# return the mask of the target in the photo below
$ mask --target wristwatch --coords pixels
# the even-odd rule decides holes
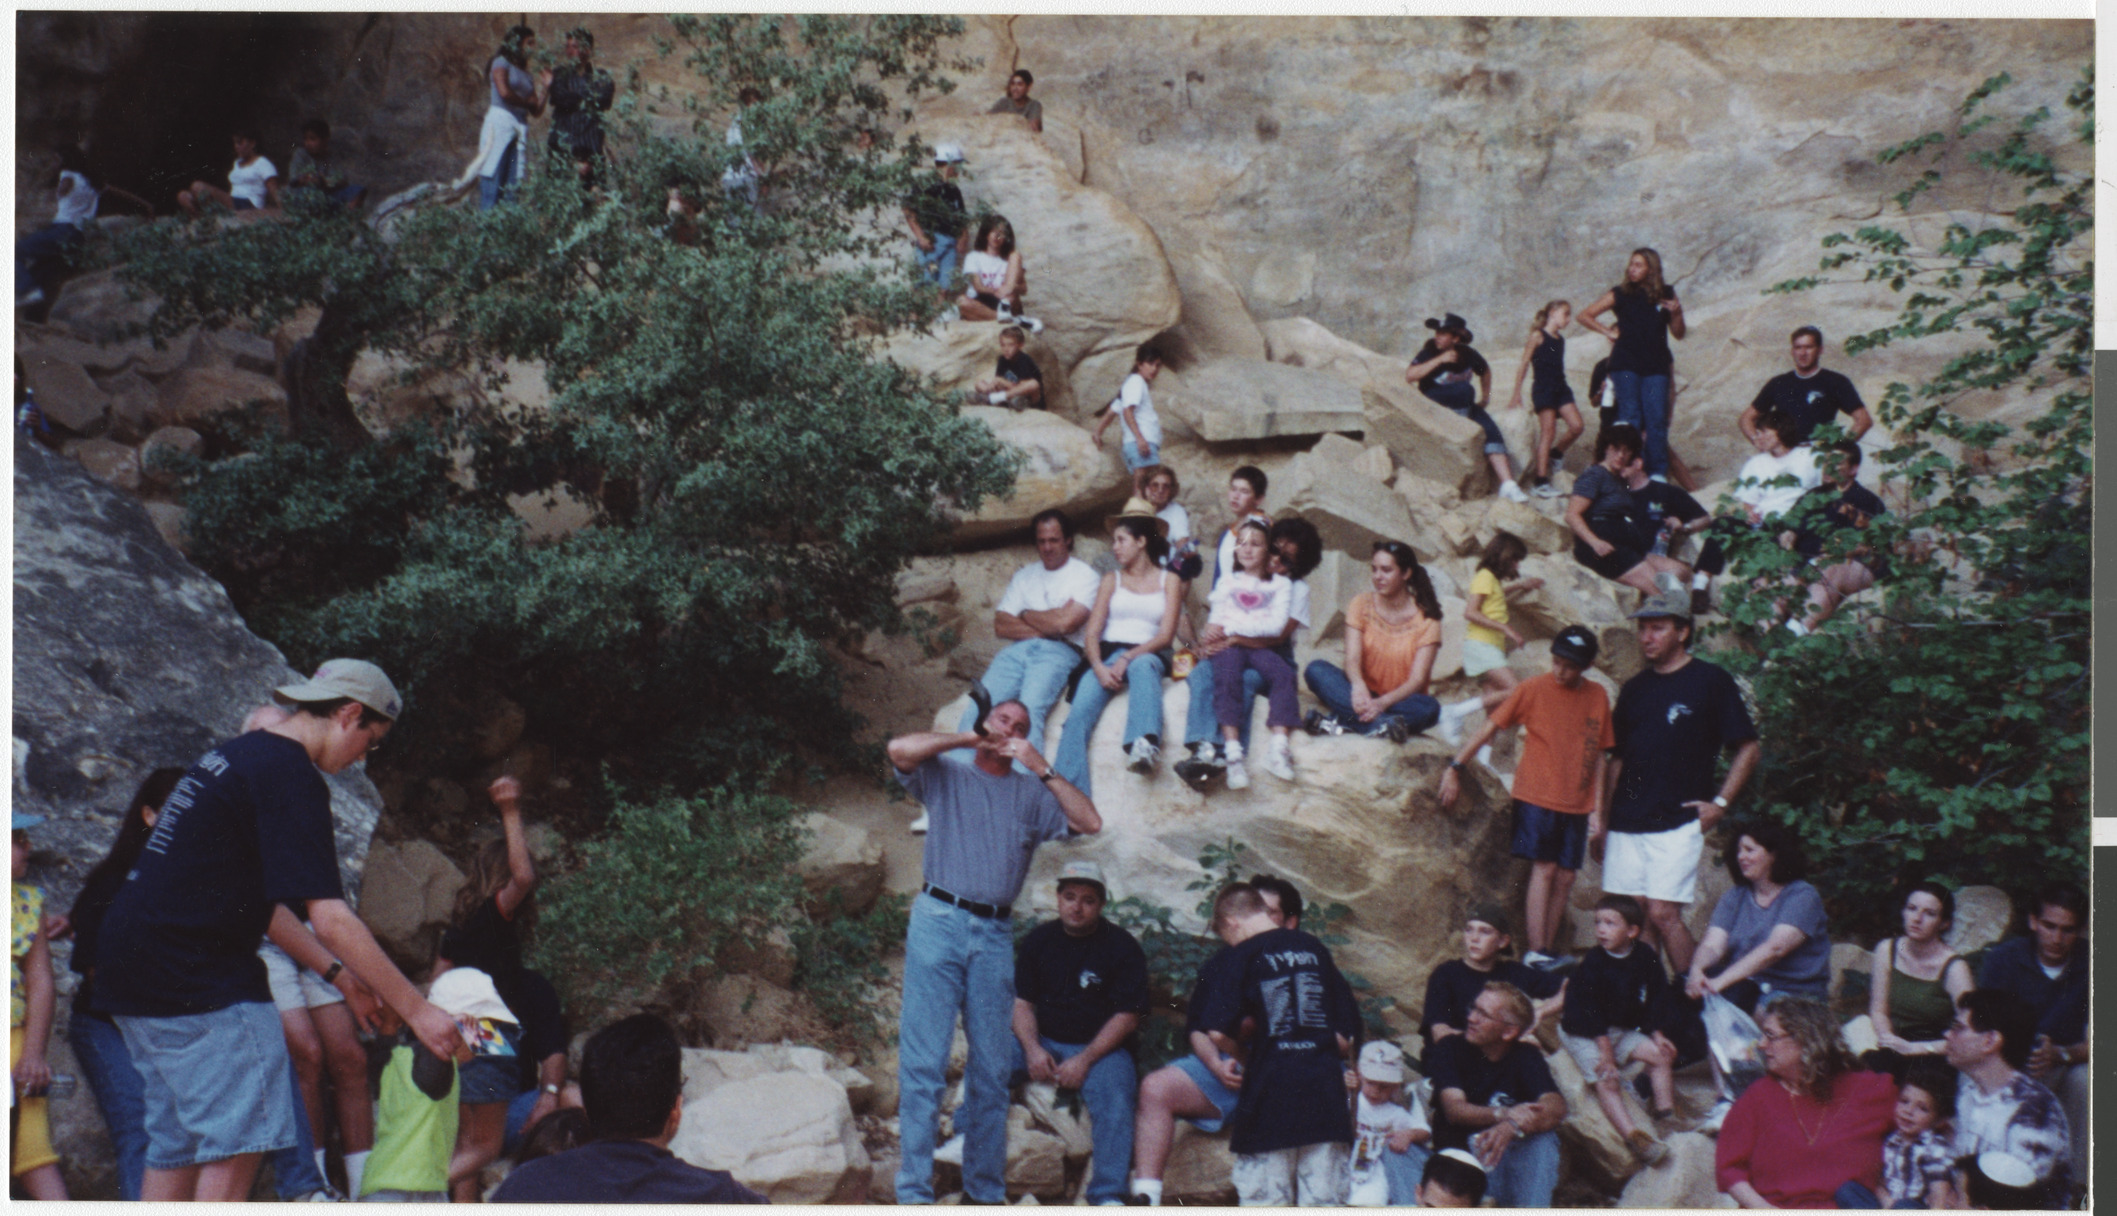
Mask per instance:
[[[1464,767],[1463,763],[1459,760],[1451,758],[1447,764],[1448,770],[1460,770]]]
[[[1716,795],[1711,801],[1717,807],[1724,810],[1729,806],[1728,799],[1724,796]]]
[[[1049,782],[1058,776],[1054,766],[1039,775],[1039,780],[1045,782]]]
[[[343,962],[335,959],[330,967],[320,976],[321,980],[327,984],[334,982],[343,969]]]
[[[552,1083],[546,1083],[541,1086],[541,1091],[545,1094],[553,1096],[558,1096],[560,1092],[560,1086]]]

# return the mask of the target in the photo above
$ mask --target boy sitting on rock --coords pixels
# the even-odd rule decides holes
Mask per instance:
[[[1021,327],[1010,325],[999,332],[999,356],[993,376],[974,383],[967,395],[971,403],[1004,406],[1014,409],[1042,408],[1044,404],[1040,368],[1024,351],[1026,337]]]
[[[1656,1120],[1674,1117],[1673,1066],[1678,1050],[1662,1028],[1663,1019],[1672,1015],[1670,983],[1656,951],[1636,948],[1644,923],[1644,907],[1631,895],[1605,895],[1596,903],[1595,928],[1597,947],[1587,952],[1569,983],[1569,994],[1561,1021],[1561,1040],[1588,1078],[1607,1117],[1640,1161],[1653,1166],[1668,1155],[1667,1146],[1633,1123],[1621,1094],[1620,1074],[1625,1062],[1636,1060],[1648,1065]]]

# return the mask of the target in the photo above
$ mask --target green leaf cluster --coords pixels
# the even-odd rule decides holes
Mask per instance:
[[[1762,813],[1798,827],[1807,842],[1838,926],[1873,935],[1892,931],[1899,884],[1930,876],[1954,885],[1993,883],[2021,896],[2054,876],[2085,877],[2089,845],[2092,451],[2092,181],[2063,167],[2063,140],[2093,149],[2092,71],[2065,98],[2073,121],[2056,133],[2047,106],[2005,116],[1995,110],[2011,81],[1998,75],[1969,95],[1953,128],[1923,135],[1880,153],[1883,164],[1929,164],[1894,200],[1906,223],[1878,223],[1825,238],[1822,274],[1775,285],[1783,293],[1853,282],[1882,285],[1903,299],[1893,322],[1845,341],[1848,354],[1910,344],[1934,353],[1922,378],[1888,385],[1877,412],[1895,439],[1865,467],[1895,508],[1863,530],[1831,533],[1819,567],[1871,546],[1891,563],[1874,603],[1851,603],[1811,638],[1756,631],[1789,603],[1797,612],[1812,569],[1762,535],[1733,547],[1736,568],[1755,582],[1729,588],[1726,660],[1749,684],[1766,750],[1754,787]],[[1922,239],[1950,156],[1998,202],[1979,212],[1946,212],[1935,237]],[[1990,417],[1996,404],[2032,415],[2014,428]]]

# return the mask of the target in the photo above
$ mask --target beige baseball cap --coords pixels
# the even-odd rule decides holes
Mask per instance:
[[[1358,1060],[1358,1074],[1364,1079],[1392,1083],[1401,1083],[1405,1076],[1403,1052],[1395,1043],[1378,1040],[1369,1042],[1362,1047]]]
[[[491,978],[486,972],[475,968],[455,967],[432,981],[427,998],[430,1003],[452,1016],[469,1016],[519,1024],[519,1020],[499,996]]]
[[[1099,863],[1086,859],[1074,859],[1066,862],[1061,866],[1055,881],[1055,886],[1075,881],[1093,883],[1102,891],[1105,899],[1109,898],[1109,888]]]
[[[291,702],[315,702],[349,698],[393,721],[401,715],[402,703],[396,688],[379,666],[362,660],[337,657],[322,664],[308,680],[275,688],[275,696]]]

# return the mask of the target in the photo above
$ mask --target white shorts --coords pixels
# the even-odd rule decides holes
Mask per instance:
[[[1590,1085],[1595,1083],[1600,1065],[1600,1055],[1595,1038],[1578,1036],[1561,1031],[1560,1038],[1566,1049],[1576,1062]],[[1653,1042],[1649,1036],[1636,1029],[1613,1029],[1609,1033],[1617,1066],[1621,1072],[1638,1046]]]
[[[1478,677],[1490,671],[1508,667],[1504,649],[1487,641],[1466,638],[1462,643],[1461,656],[1464,674],[1469,677]]]
[[[1326,1142],[1263,1153],[1235,1155],[1231,1176],[1241,1207],[1344,1206],[1350,1185],[1350,1144]]]
[[[1703,832],[1697,821],[1656,833],[1608,832],[1601,887],[1606,894],[1623,894],[1674,903],[1689,903],[1695,898],[1698,866],[1703,853]]]
[[[269,940],[260,945],[259,956],[265,963],[274,1004],[281,1014],[343,1002],[344,997],[336,987],[326,983],[315,973],[299,965],[286,952]]]

